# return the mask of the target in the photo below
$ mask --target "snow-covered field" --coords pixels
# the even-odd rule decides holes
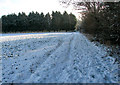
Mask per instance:
[[[95,46],[95,44],[89,41],[83,34],[77,32],[74,32],[70,33],[45,33],[19,34],[20,35],[14,34],[7,34],[0,37],[0,43],[2,43],[2,58],[0,57],[0,61],[2,59],[2,68],[2,82],[5,83],[57,83],[118,83],[118,66],[115,62],[114,63],[115,59],[109,56],[105,50],[105,49]]]

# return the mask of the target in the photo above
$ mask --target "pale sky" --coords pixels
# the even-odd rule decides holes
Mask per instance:
[[[32,11],[36,12],[36,11],[40,13],[43,12],[45,14],[49,12],[51,13],[53,11],[60,11],[62,12],[66,10],[69,14],[71,12],[76,15],[77,15],[77,12],[72,8],[74,7],[70,6],[67,8],[64,7],[60,5],[59,0],[0,0],[0,17],[3,15],[12,14],[10,13],[15,13],[17,14],[19,12],[25,12],[27,14]]]

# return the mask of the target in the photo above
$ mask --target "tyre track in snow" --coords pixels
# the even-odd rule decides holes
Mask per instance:
[[[33,62],[31,67],[29,68],[34,69],[34,72],[47,60],[47,58],[49,58],[50,55],[53,54],[62,44],[63,43],[63,40],[58,40],[58,43],[56,45],[53,45],[53,47],[50,50],[46,50],[47,48],[50,48],[51,46],[44,47],[45,50],[46,50],[46,52],[45,51],[43,55],[41,55],[41,57],[40,56],[38,57],[37,61]],[[38,52],[40,52],[39,49]],[[36,68],[34,68],[36,66]],[[34,65],[36,65],[34,66]],[[29,52],[28,52],[29,53]],[[32,67],[33,67],[33,68]]]
[[[68,60],[69,56],[68,57],[70,50],[70,44],[72,40],[73,36],[72,37],[70,36],[71,37],[67,37],[63,40],[66,40],[58,47],[60,48],[58,48],[46,59],[44,63],[43,62],[41,66],[40,64],[40,66],[36,71],[35,73],[31,75],[30,80],[29,78],[27,82],[33,82],[31,83],[38,82],[36,83],[41,82],[51,83],[49,82],[54,83],[56,81],[57,83],[59,76],[58,76],[65,67],[66,69],[66,67],[68,64],[68,62],[67,62],[69,59]],[[35,80],[31,80],[34,78],[35,78]]]
[[[66,56],[67,60],[67,62],[65,66],[66,67],[62,67],[65,69],[61,69],[63,70],[58,74],[58,79],[57,77],[56,82],[63,83],[71,83],[71,81],[70,76],[71,76],[70,72],[72,68],[71,69],[72,58],[74,57],[70,56],[73,54],[71,54],[73,50],[74,40],[75,40],[75,36],[73,35],[70,40],[69,47],[68,48],[68,52]],[[74,34],[74,33],[73,32],[73,34]]]

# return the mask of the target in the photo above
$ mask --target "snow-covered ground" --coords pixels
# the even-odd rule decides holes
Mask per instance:
[[[2,43],[2,68],[1,67],[0,69],[2,69],[2,81],[4,83],[53,83],[118,83],[118,67],[117,63],[114,63],[115,59],[109,56],[105,50],[105,49],[98,47],[93,43],[88,40],[83,34],[77,32],[74,32],[70,33],[38,33],[15,35],[11,35],[7,34],[0,37],[0,43]]]

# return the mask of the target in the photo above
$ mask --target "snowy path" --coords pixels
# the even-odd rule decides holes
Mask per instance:
[[[22,35],[16,36],[18,35],[12,36],[2,36],[1,39],[0,43],[2,43],[2,82],[8,83],[12,82],[17,83],[118,83],[118,79],[117,74],[118,65],[114,62],[114,58],[108,56],[104,49],[100,49],[102,48],[96,46],[88,40],[87,39],[86,37],[79,33],[47,33],[45,34],[36,34]]]

